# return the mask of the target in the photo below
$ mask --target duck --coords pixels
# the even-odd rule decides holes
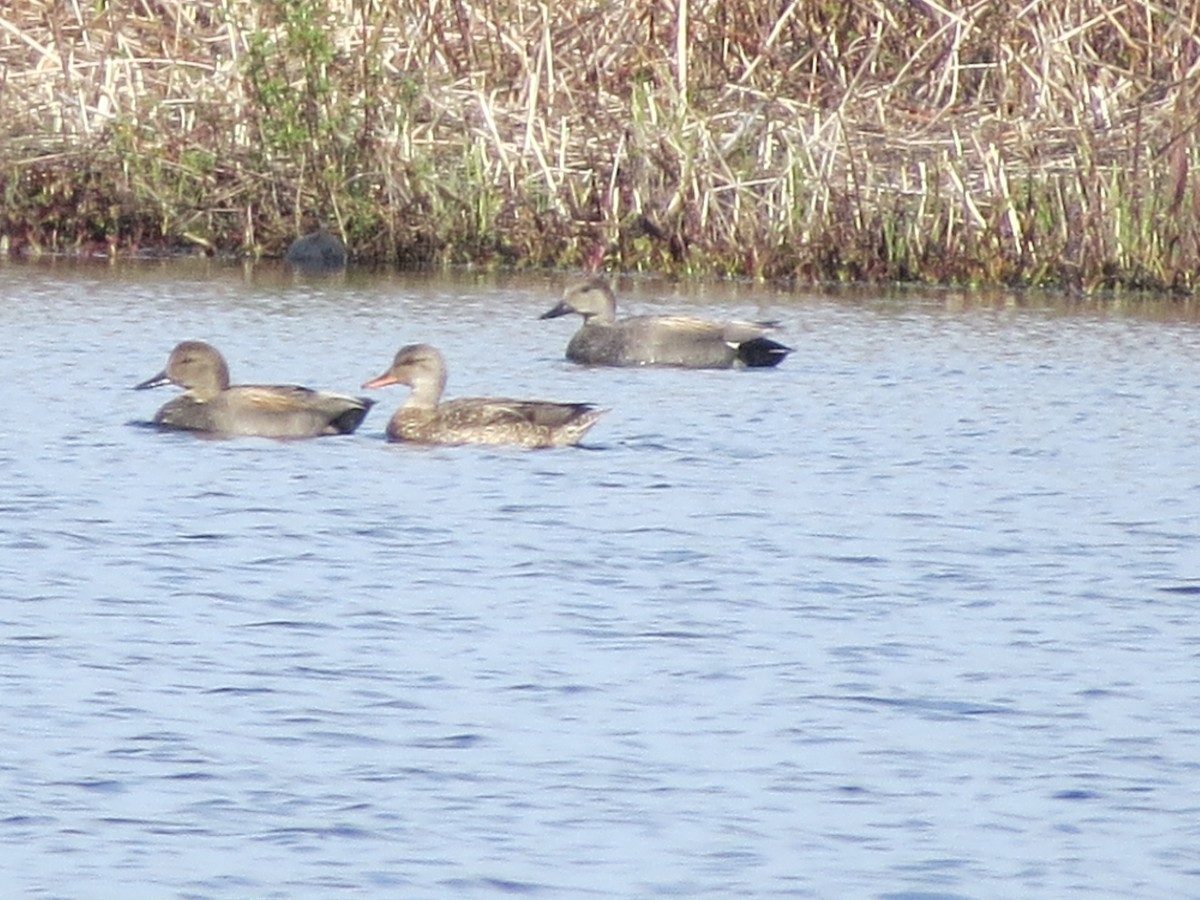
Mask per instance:
[[[184,393],[168,402],[157,411],[153,422],[164,429],[181,430],[224,436],[255,436],[275,438],[299,438],[351,433],[359,426],[374,403],[372,399],[316,391],[293,385],[231,385],[227,362],[216,348],[204,341],[186,340],[176,345],[171,352],[166,367],[158,374],[135,386],[139,390],[173,384],[184,389]]]
[[[284,262],[298,270],[309,273],[331,273],[345,268],[347,261],[346,249],[340,238],[321,225],[313,231],[293,241],[286,252]]]
[[[583,317],[583,324],[567,343],[566,358],[580,364],[602,366],[668,366],[690,368],[775,367],[793,350],[767,337],[770,326],[757,323],[733,321],[720,322],[685,316],[640,315],[617,320],[615,294],[606,279],[597,277],[568,288],[558,304],[541,315],[539,319],[551,319],[574,313]]]
[[[364,383],[363,389],[373,389],[395,384],[408,385],[411,391],[405,403],[391,417],[386,432],[389,441],[436,445],[485,444],[544,448],[576,445],[604,412],[591,404],[487,397],[461,398],[442,401],[447,378],[446,364],[442,353],[432,345],[420,343],[402,346],[385,373]]]

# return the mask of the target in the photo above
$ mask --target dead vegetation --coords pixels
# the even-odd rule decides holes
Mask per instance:
[[[810,280],[862,280],[1192,290],[1198,269],[1197,117],[1200,113],[1197,7],[1140,0],[1069,0],[1059,3],[946,2],[692,0],[533,4],[492,0],[134,0],[124,4],[13,0],[0,12],[0,231],[12,252],[129,252],[137,248],[278,254],[312,211],[341,233],[359,259],[403,265],[462,263],[620,268]]]

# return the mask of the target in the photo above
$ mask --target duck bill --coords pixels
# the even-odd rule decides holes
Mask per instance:
[[[153,388],[163,386],[171,383],[171,382],[165,370],[151,378],[134,386],[134,390],[140,390]]]
[[[369,389],[380,388],[398,383],[396,377],[389,372],[375,378],[366,382],[362,386],[363,389]]]
[[[556,306],[539,316],[539,319],[550,319],[560,317],[576,311],[565,301],[560,301]]]

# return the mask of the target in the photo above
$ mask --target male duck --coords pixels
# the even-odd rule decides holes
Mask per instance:
[[[766,337],[768,326],[738,321],[718,322],[684,316],[639,315],[618,320],[616,316],[616,299],[611,288],[604,278],[594,278],[566,290],[561,302],[540,317],[547,319],[575,313],[583,317],[583,324],[568,343],[566,358],[581,364],[615,366],[672,366],[692,368],[771,367],[778,365],[792,349]]]
[[[278,438],[294,438],[351,433],[359,426],[374,400],[316,391],[289,385],[231,385],[227,364],[217,349],[205,342],[188,340],[180,343],[171,352],[166,368],[159,374],[137,385],[137,389],[153,388],[170,383],[184,388],[186,392],[166,403],[157,413],[154,422],[162,427],[231,436],[256,436]]]

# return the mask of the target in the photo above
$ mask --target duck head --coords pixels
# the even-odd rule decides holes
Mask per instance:
[[[586,322],[594,320],[601,323],[610,323],[615,320],[616,304],[615,296],[609,284],[605,279],[597,277],[571,287],[566,290],[562,299],[556,306],[541,315],[539,319],[550,319],[574,313],[582,316]]]
[[[221,354],[211,345],[201,341],[183,341],[172,350],[165,368],[157,375],[135,386],[139,390],[174,384],[181,387],[200,400],[209,399],[229,387],[229,374],[226,362]]]

